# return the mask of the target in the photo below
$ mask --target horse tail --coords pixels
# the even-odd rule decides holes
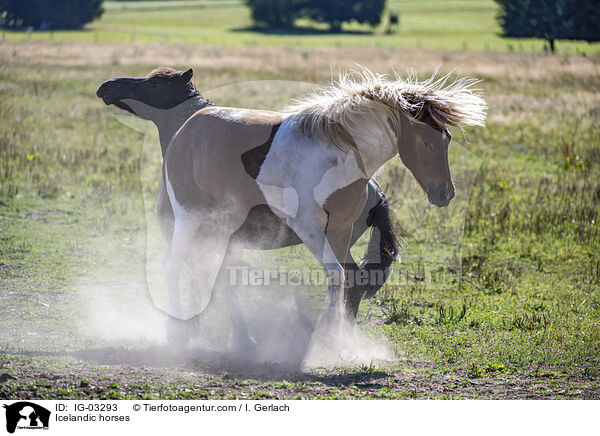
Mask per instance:
[[[398,259],[399,255],[399,243],[393,228],[393,223],[390,211],[390,205],[384,193],[377,186],[380,196],[379,202],[370,210],[367,220],[367,223],[372,229],[366,252],[364,254],[358,266],[363,271],[367,272],[364,276],[369,277],[369,284],[366,288],[364,296],[371,299],[387,280],[391,274],[393,270],[392,266],[394,261]]]

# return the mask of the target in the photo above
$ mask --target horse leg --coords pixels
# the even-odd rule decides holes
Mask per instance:
[[[236,266],[240,264],[242,253],[242,248],[240,244],[230,242],[227,249],[217,281],[224,294],[228,308],[230,320],[232,325],[232,332],[230,340],[232,349],[238,352],[246,352],[251,353],[255,351],[257,347],[256,342],[250,334],[239,300],[237,293],[228,280],[229,275],[228,266]]]
[[[249,333],[239,302],[237,295],[230,285],[228,279],[229,275],[228,266],[240,264],[242,250],[240,244],[230,243],[229,239],[239,225],[226,222],[220,222],[218,232],[214,229],[206,229],[202,223],[208,221],[212,223],[212,219],[206,218],[211,214],[197,213],[185,220],[176,220],[171,241],[165,263],[165,270],[170,300],[170,316],[167,332],[169,342],[179,346],[185,346],[191,336],[197,335],[198,325],[198,315],[192,319],[182,320],[183,312],[179,297],[179,285],[178,280],[184,255],[192,262],[191,266],[197,273],[204,270],[208,259],[204,257],[208,252],[214,255],[223,254],[222,259],[218,268],[216,278],[213,284],[208,283],[212,290],[222,289],[226,300],[232,325],[232,343],[236,349],[246,351],[256,349],[256,343]],[[191,283],[193,295],[199,296],[201,285],[195,278]],[[206,276],[210,276],[210,268]]]
[[[328,217],[326,212],[315,203],[313,207],[298,211],[296,217],[287,219],[289,227],[293,230],[322,265],[328,278],[329,305],[325,313],[324,322],[326,329],[333,333],[335,329],[341,338],[344,334],[344,319],[343,312],[344,290],[344,270],[337,258],[325,234],[325,229]]]
[[[360,269],[353,258],[349,249],[348,251],[344,267],[348,276],[355,279],[345,290],[346,297],[345,304],[345,310],[347,325],[350,331],[353,329],[355,325],[360,303],[366,291],[365,286],[356,282],[356,280],[359,276]]]
[[[346,229],[338,229],[335,233],[328,232],[327,237],[338,260],[344,268],[346,279],[344,286],[344,290],[346,306],[344,313],[345,331],[348,335],[352,335],[358,309],[364,290],[364,286],[357,281],[363,277],[358,274],[360,270],[352,257],[350,250],[350,246],[353,234],[353,225]]]
[[[190,214],[175,219],[173,232],[164,263],[164,267],[169,297],[169,318],[167,326],[167,336],[168,342],[178,347],[185,347],[189,339],[185,327],[185,321],[181,319],[184,315],[179,294],[179,279],[183,258],[188,251],[190,245],[194,235],[200,225],[200,221],[195,216]]]

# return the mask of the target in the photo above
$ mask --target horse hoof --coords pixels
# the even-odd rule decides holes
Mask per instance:
[[[176,318],[170,317],[167,322],[167,341],[169,345],[178,350],[184,349],[188,346],[189,338],[188,330],[186,327],[186,321],[181,320]]]

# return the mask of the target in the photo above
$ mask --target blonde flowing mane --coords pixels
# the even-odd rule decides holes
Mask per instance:
[[[410,74],[405,80],[396,74],[390,80],[386,75],[376,74],[363,67],[360,71],[351,71],[340,75],[337,81],[286,107],[283,112],[292,117],[298,128],[307,136],[316,135],[340,147],[346,146],[357,148],[348,131],[350,127],[369,119],[381,125],[381,113],[387,116],[390,124],[381,126],[388,135],[400,133],[400,118],[402,114],[415,121],[427,124],[439,130],[452,126],[468,125],[473,126],[484,126],[487,106],[480,89],[472,88],[480,81],[466,76],[450,82],[450,73],[436,79],[436,74],[424,81],[419,81],[415,74]]]

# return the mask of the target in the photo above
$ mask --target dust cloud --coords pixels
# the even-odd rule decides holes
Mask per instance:
[[[182,323],[189,341],[186,347],[176,347],[169,343],[166,333],[169,316],[155,305],[148,291],[143,274],[138,265],[139,275],[125,274],[121,277],[112,275],[109,281],[97,275],[80,281],[77,286],[81,315],[78,329],[87,344],[93,344],[94,356],[113,363],[177,365],[182,362],[212,365],[239,366],[268,363],[301,369],[320,367],[344,367],[388,360],[392,358],[383,340],[364,332],[358,327],[343,338],[336,338],[324,333],[320,319],[327,304],[316,302],[301,289],[290,286],[235,287],[249,330],[258,347],[253,352],[235,349],[231,341],[232,321],[222,292],[216,291],[207,307],[201,314]],[[326,296],[327,292],[324,286],[320,291]],[[123,355],[120,363],[119,354]]]

